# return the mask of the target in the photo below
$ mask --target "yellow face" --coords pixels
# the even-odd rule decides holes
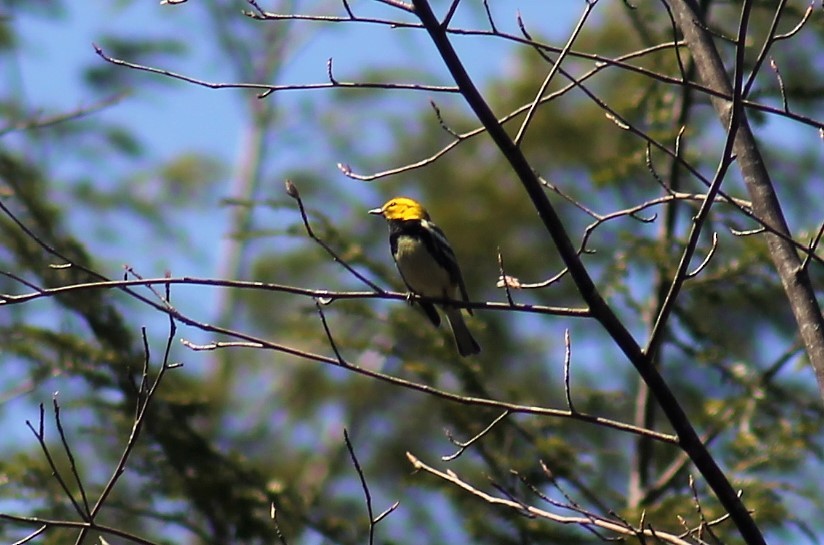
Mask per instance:
[[[390,200],[380,208],[368,211],[372,214],[382,215],[387,221],[398,220],[418,220],[422,219],[429,220],[429,215],[422,205],[413,199],[405,197],[397,197]]]

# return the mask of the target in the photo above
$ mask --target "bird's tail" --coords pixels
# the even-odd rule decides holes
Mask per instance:
[[[472,335],[464,321],[460,308],[448,307],[444,310],[452,331],[458,351],[461,356],[467,356],[476,354],[480,352],[480,346]]]

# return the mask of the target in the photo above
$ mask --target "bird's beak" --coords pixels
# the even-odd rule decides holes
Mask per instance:
[[[379,208],[372,209],[368,211],[368,214],[379,215],[383,215],[383,211],[382,208],[379,207]]]

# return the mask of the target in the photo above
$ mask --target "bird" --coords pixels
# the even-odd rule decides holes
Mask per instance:
[[[431,219],[429,214],[419,202],[407,197],[395,197],[386,202],[383,206],[369,210],[369,214],[382,216],[388,222],[390,250],[399,272],[406,286],[412,293],[426,297],[470,301],[455,254],[443,232]],[[480,352],[480,347],[468,328],[462,316],[461,308],[445,303],[440,305],[451,328],[458,352],[462,356],[470,356]],[[419,301],[421,307],[436,328],[440,325],[441,320],[433,302]]]

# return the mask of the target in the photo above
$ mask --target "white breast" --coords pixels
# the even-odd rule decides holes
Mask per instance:
[[[436,261],[427,253],[425,245],[408,236],[400,236],[397,241],[397,251],[396,262],[399,270],[408,287],[414,292],[424,296],[437,297],[453,297],[449,290],[450,282],[448,272],[438,265]]]

